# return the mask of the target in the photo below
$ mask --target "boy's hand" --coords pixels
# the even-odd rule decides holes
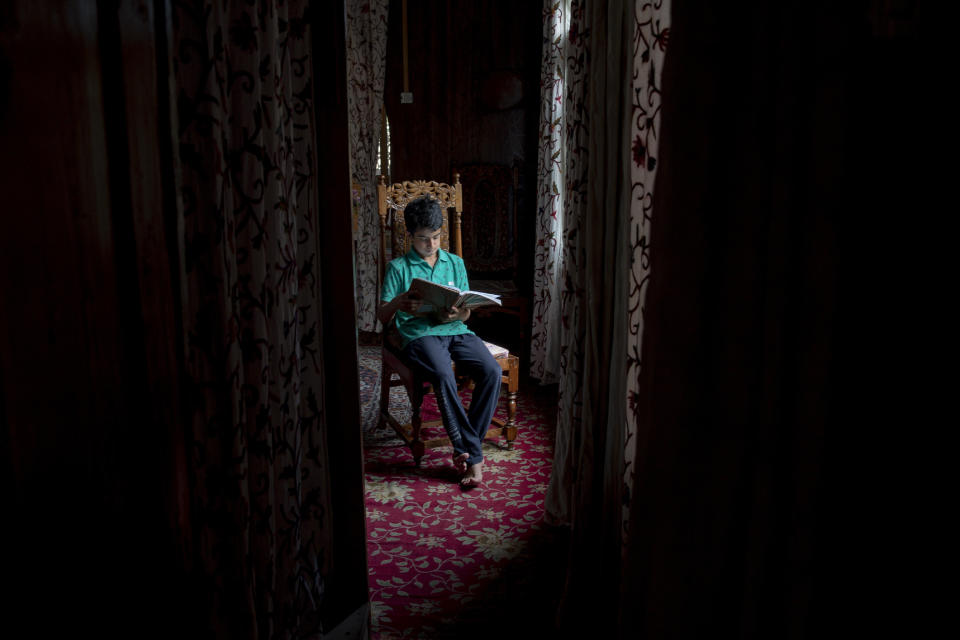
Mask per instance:
[[[398,301],[398,305],[397,310],[412,314],[417,312],[422,304],[421,297],[417,294],[407,291],[397,297]]]
[[[422,303],[421,299],[418,294],[412,294],[409,290],[396,296],[388,302],[382,302],[377,311],[377,317],[380,322],[385,325],[393,321],[395,315],[398,311],[402,311],[411,314],[417,315]]]
[[[452,307],[447,310],[443,310],[439,312],[440,320],[443,323],[453,322],[458,320],[465,321],[469,316],[469,309],[465,309],[461,310],[456,307]]]

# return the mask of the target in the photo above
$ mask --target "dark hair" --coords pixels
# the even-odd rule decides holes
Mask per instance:
[[[418,230],[423,228],[427,228],[434,231],[441,228],[443,220],[442,210],[438,202],[434,199],[428,196],[421,196],[407,203],[404,212],[404,219],[407,230],[412,234]]]

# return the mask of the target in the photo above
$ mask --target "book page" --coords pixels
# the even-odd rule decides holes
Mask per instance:
[[[487,305],[501,305],[499,297],[493,294],[488,294],[480,292],[467,291],[461,295],[457,303],[458,308],[474,308]]]
[[[501,305],[500,295],[475,291],[461,291],[455,287],[442,285],[420,278],[414,278],[409,289],[412,294],[420,297],[422,304],[416,315],[430,314],[442,310],[446,310],[455,306],[459,309],[468,308],[474,308],[489,305]]]

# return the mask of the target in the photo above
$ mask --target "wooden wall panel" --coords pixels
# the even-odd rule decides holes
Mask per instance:
[[[407,0],[409,85],[415,99],[412,104],[400,104],[400,94],[403,89],[402,0],[391,2],[388,42],[385,104],[391,123],[393,180],[424,178],[452,180],[451,166],[479,162],[510,164],[518,159],[522,169],[519,205],[521,285],[529,289],[532,282],[533,227],[536,202],[536,169],[541,40],[541,3],[503,0],[478,0],[474,2],[450,2],[430,0]],[[517,93],[496,88],[508,86],[510,78],[515,79],[521,92],[519,101],[510,107],[504,99]]]

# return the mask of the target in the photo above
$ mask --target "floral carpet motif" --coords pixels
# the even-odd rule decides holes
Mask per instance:
[[[446,637],[471,606],[477,604],[504,578],[510,564],[521,561],[542,528],[544,498],[551,470],[552,450],[552,408],[527,393],[519,395],[517,411],[518,437],[510,450],[501,441],[484,443],[484,481],[480,487],[467,492],[460,490],[451,460],[451,447],[428,450],[417,469],[409,450],[390,428],[379,427],[375,409],[368,424],[367,401],[375,406],[379,400],[379,382],[373,399],[364,398],[364,434],[368,562],[374,639]],[[409,405],[402,387],[391,393],[391,407],[398,415]],[[424,401],[423,416],[425,420],[438,417],[432,395]],[[361,361],[378,367],[378,353],[361,346]],[[425,429],[427,438],[442,434],[442,427]],[[503,405],[497,415],[506,415]]]

